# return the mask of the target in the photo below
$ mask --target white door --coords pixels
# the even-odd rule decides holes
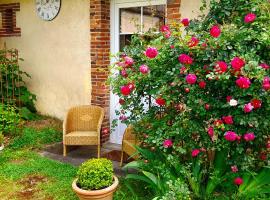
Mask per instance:
[[[159,30],[160,25],[164,24],[166,9],[166,0],[112,0],[111,3],[111,51],[113,55],[120,51],[123,47],[129,43],[131,37],[134,32],[139,32],[143,34],[143,32],[147,31],[151,28],[155,28]],[[117,122],[117,126],[111,134],[110,137],[110,142],[120,144],[122,143],[122,139],[126,126],[118,120]],[[110,118],[111,126],[113,120],[117,118],[115,111],[119,109],[119,97],[111,93],[110,98]],[[111,62],[115,62],[113,59]]]

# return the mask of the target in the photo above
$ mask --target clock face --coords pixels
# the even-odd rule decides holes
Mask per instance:
[[[41,19],[48,21],[53,20],[58,14],[60,10],[61,4],[61,0],[36,0],[36,9],[38,14]]]

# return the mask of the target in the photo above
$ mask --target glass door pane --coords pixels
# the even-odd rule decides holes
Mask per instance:
[[[154,6],[147,6],[143,7],[143,32],[146,32],[150,30],[157,32],[159,31],[161,26],[165,24],[165,5],[156,5]]]

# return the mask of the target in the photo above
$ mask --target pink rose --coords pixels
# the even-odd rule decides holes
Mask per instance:
[[[245,104],[244,107],[244,112],[247,113],[251,112],[253,109],[254,108],[251,103],[247,103],[249,104]]]
[[[254,133],[246,133],[243,137],[245,141],[252,141],[256,138],[255,137]]]
[[[199,83],[199,87],[203,89],[206,87],[206,82],[204,81],[200,81]]]
[[[218,38],[220,36],[221,32],[221,31],[218,25],[215,25],[211,27],[210,31],[210,35],[213,37]]]
[[[225,124],[233,124],[234,122],[233,121],[233,117],[229,115],[230,116],[223,116],[222,119]]]
[[[262,64],[258,65],[264,69],[270,69],[270,66],[269,65],[265,63],[260,63]]]
[[[209,127],[207,131],[207,132],[210,138],[211,136],[211,139],[214,135],[214,128],[213,127]]]
[[[135,87],[134,83],[128,83],[127,85],[131,91],[135,89]]]
[[[181,23],[185,26],[189,26],[189,19],[187,18],[185,18],[181,20]]]
[[[131,93],[131,89],[126,85],[125,85],[121,87],[120,90],[122,95],[126,96],[130,94]]]
[[[224,138],[228,141],[233,141],[237,140],[238,136],[235,132],[231,131],[227,131],[224,136]]]
[[[186,82],[189,84],[195,84],[197,79],[197,76],[194,74],[188,74],[186,77]]]
[[[215,72],[216,72],[220,74],[225,73],[227,70],[227,66],[226,62],[222,61],[218,61],[216,64],[215,68],[214,66]]]
[[[178,58],[178,59],[180,63],[189,65],[192,64],[193,60],[189,55],[185,54],[180,54]]]
[[[165,148],[169,148],[172,147],[173,143],[170,139],[166,139],[163,143],[163,145]]]
[[[127,77],[128,77],[127,71],[124,69],[120,71],[121,75],[126,78]]]
[[[156,103],[160,106],[164,106],[166,104],[166,100],[160,97],[156,99]]]
[[[170,33],[169,31],[165,33],[165,38],[169,38],[171,35],[171,31]]]
[[[194,157],[197,157],[200,152],[200,150],[198,149],[193,149],[191,154],[193,158]]]
[[[149,58],[151,59],[156,57],[158,54],[158,52],[156,48],[152,47],[148,47],[145,52],[145,55]]]
[[[255,22],[256,16],[254,13],[248,13],[244,18],[244,22],[247,23],[252,23],[254,20]]]
[[[124,58],[126,66],[132,66],[134,63],[133,59],[127,56],[124,57]]]
[[[139,67],[139,71],[143,74],[147,74],[149,71],[149,67],[146,65],[142,65]]]
[[[238,57],[234,57],[231,62],[232,68],[236,71],[240,71],[243,66],[245,65],[245,61],[242,59]]]
[[[243,184],[243,179],[239,177],[238,177],[234,179],[234,184],[239,185]]]
[[[198,45],[199,41],[200,40],[195,37],[192,37],[190,41],[189,40],[188,45],[190,48]]]
[[[228,101],[229,103],[232,98],[232,96],[227,96],[226,99],[227,103]]]
[[[267,91],[270,89],[270,78],[268,77],[264,77],[262,85],[262,88]]]
[[[237,79],[236,82],[236,83],[238,86],[239,87],[243,89],[245,89],[249,88],[251,83],[249,79],[250,78],[243,77],[241,77]]]
[[[180,74],[184,74],[186,71],[186,67],[181,67],[180,70]]]
[[[234,166],[231,166],[231,171],[234,173],[238,172],[238,167],[236,165],[232,165]]]
[[[163,25],[164,26],[161,26],[160,30],[162,31],[160,32],[165,32],[170,31],[170,29],[168,25]]]
[[[124,115],[121,115],[119,118],[119,120],[124,121],[128,119],[128,117]]]

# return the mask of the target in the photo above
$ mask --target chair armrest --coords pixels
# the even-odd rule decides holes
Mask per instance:
[[[128,126],[125,130],[123,138],[123,140],[136,140],[136,136],[133,134],[133,130],[132,126]]]

